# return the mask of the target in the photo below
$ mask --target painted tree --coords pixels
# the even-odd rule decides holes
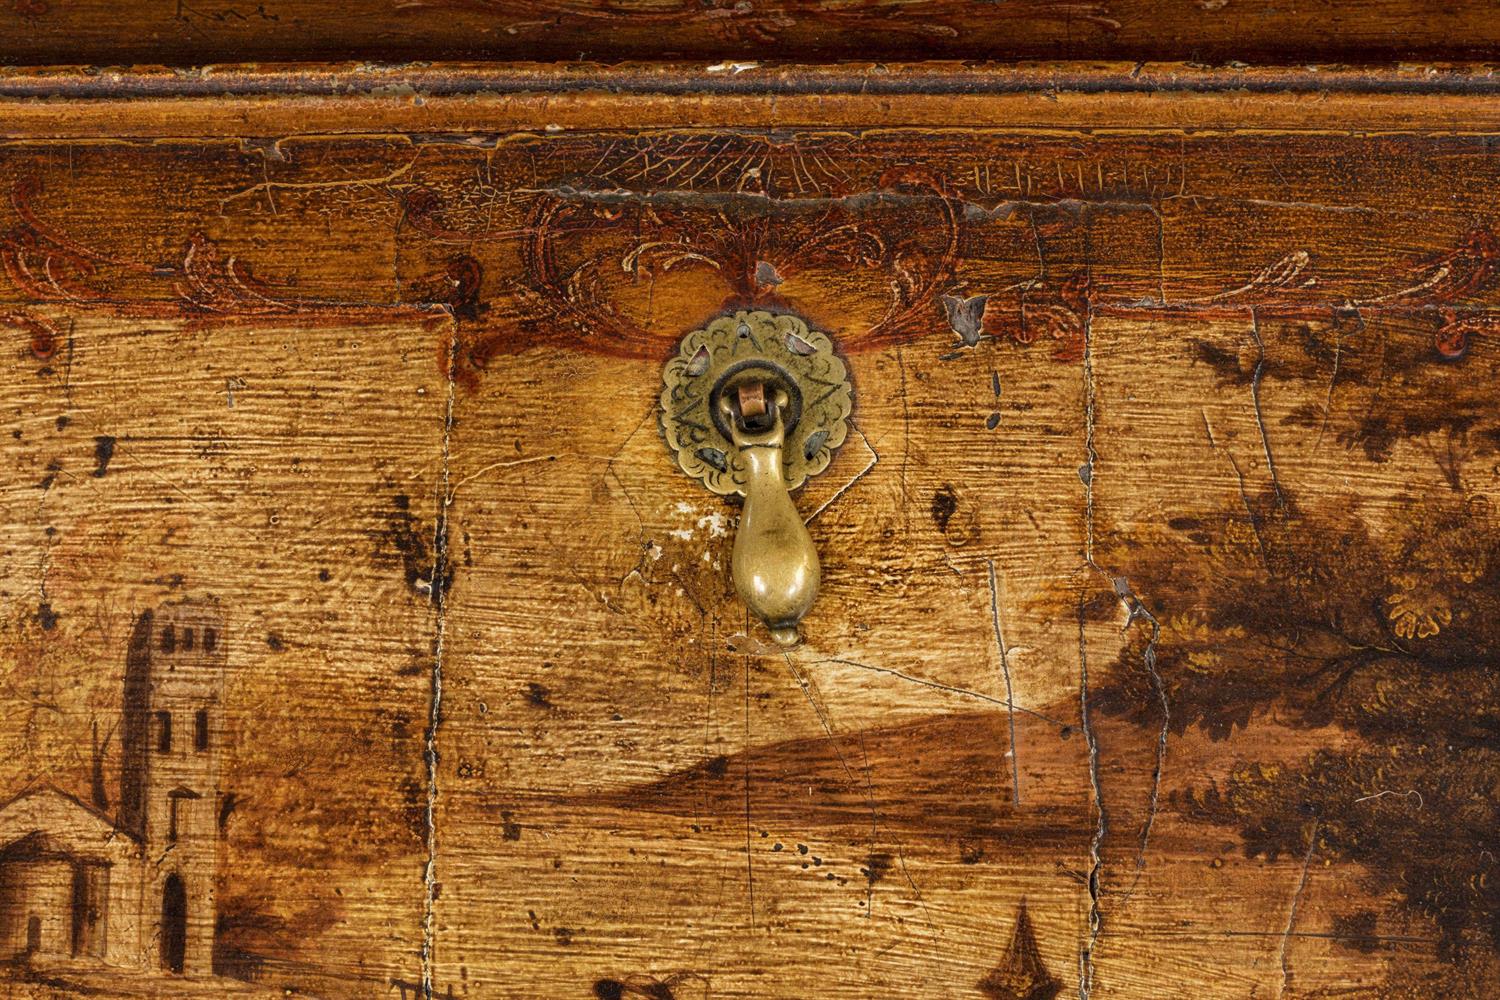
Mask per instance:
[[[1259,393],[1279,382],[1297,385],[1310,399],[1285,416],[1286,423],[1329,435],[1375,462],[1387,462],[1399,442],[1408,441],[1432,457],[1452,491],[1463,492],[1465,468],[1475,459],[1500,454],[1500,412],[1493,406],[1494,388],[1500,375],[1500,323],[1489,300],[1500,271],[1500,237],[1480,226],[1439,257],[1413,264],[1407,287],[1343,301],[1326,301],[1302,260],[1277,273],[1283,280],[1270,286],[1262,304],[1245,310],[1250,333],[1233,340],[1207,338],[1197,341],[1198,359],[1214,368],[1223,382],[1253,385]]]
[[[1034,927],[1023,897],[1019,906],[1010,943],[999,964],[978,983],[977,989],[992,1000],[1053,1000],[1061,992],[1062,984],[1051,975],[1043,962],[1036,939]]]
[[[1500,951],[1500,687],[1500,522],[1482,499],[1465,499],[1438,488],[1433,496],[1408,499],[1401,517],[1378,528],[1362,519],[1353,497],[1252,496],[1243,508],[1182,515],[1158,527],[1115,536],[1100,562],[1128,569],[1131,586],[1146,599],[1161,627],[1153,648],[1156,675],[1141,669],[1152,636],[1136,629],[1094,704],[1154,728],[1162,724],[1158,679],[1176,732],[1195,726],[1222,740],[1266,717],[1297,727],[1337,726],[1347,735],[1298,766],[1253,764],[1237,770],[1226,784],[1190,795],[1186,806],[1203,817],[1237,825],[1249,856],[1308,855],[1363,863],[1372,892],[1395,893],[1437,925],[1446,954]]]

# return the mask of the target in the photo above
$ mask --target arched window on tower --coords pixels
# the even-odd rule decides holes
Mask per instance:
[[[161,633],[160,646],[162,651],[168,653],[174,652],[176,647],[176,636],[174,628],[171,624],[163,626]]]
[[[190,805],[191,801],[201,798],[199,794],[185,787],[179,787],[168,792],[168,822],[166,834],[167,844],[176,844],[180,836],[189,832],[189,824],[190,812],[194,807]]]
[[[195,749],[200,752],[206,751],[209,747],[209,712],[205,709],[198,709],[195,715],[195,728],[194,741]]]
[[[182,634],[182,645],[184,650],[190,651],[194,649],[195,641],[195,633],[193,628],[184,628]]]
[[[203,631],[203,650],[207,653],[211,653],[215,651],[217,637],[215,628],[210,627],[205,627]]]

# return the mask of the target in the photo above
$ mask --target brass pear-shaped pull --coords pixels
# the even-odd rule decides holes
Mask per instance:
[[[659,420],[664,440],[677,466],[716,494],[743,496],[743,508],[732,552],[732,575],[737,593],[783,646],[797,643],[799,625],[817,597],[821,572],[818,554],[790,493],[827,468],[845,439],[853,401],[849,376],[829,337],[791,314],[741,310],[715,319],[684,336],[663,370]]]
[[[773,387],[770,391],[776,397],[766,401],[767,387],[761,382],[739,387],[737,400],[726,394],[721,400],[734,445],[739,449],[744,469],[744,507],[733,548],[732,575],[737,592],[750,610],[765,622],[773,638],[784,646],[798,642],[798,625],[816,600],[820,579],[820,563],[813,541],[787,489],[783,465],[785,434],[781,412],[785,404],[785,393]]]

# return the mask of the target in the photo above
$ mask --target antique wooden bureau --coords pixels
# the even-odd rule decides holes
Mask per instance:
[[[446,997],[478,1000],[1472,998],[1500,997],[1500,510],[1500,157],[1499,16],[1484,2],[1197,0],[233,0],[0,0],[0,490],[0,989],[5,997]]]

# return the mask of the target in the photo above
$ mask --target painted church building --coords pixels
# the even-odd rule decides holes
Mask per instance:
[[[120,791],[114,816],[51,785],[33,786],[0,805],[0,961],[96,963],[193,976],[211,975],[218,854],[219,769],[224,734],[223,695],[226,664],[225,621],[212,598],[176,601],[137,616],[126,655],[121,745]]]

